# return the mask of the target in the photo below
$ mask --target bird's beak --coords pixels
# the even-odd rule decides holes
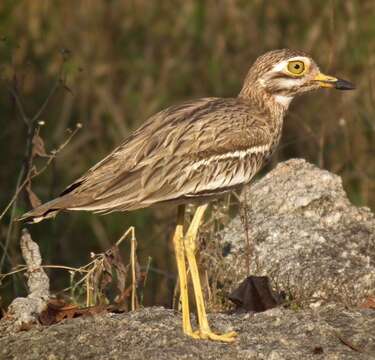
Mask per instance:
[[[320,73],[313,80],[318,82],[320,87],[330,88],[334,88],[340,90],[351,90],[355,89],[355,85],[350,82],[346,80],[340,79]]]

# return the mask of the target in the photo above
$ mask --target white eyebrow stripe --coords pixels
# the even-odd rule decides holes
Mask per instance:
[[[208,158],[199,160],[192,165],[192,169],[195,170],[202,166],[203,165],[207,165],[215,161],[224,159],[237,158],[242,159],[249,155],[254,154],[270,151],[271,144],[266,145],[255,146],[244,150],[238,150],[218,155],[214,155]]]

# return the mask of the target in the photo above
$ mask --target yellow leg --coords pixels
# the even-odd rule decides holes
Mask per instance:
[[[216,341],[230,342],[234,341],[236,334],[235,332],[219,335],[212,332],[209,326],[206,313],[203,296],[197,263],[195,257],[195,243],[199,227],[205,211],[208,205],[203,205],[198,207],[184,239],[185,250],[191,274],[196,302],[199,326],[199,330],[194,333],[193,337],[203,339],[218,340]]]
[[[173,242],[174,246],[178,272],[179,278],[180,292],[180,296],[182,308],[183,328],[184,333],[188,335],[192,336],[192,329],[190,320],[189,305],[188,300],[187,277],[185,261],[184,247],[183,238],[183,233],[184,215],[185,209],[184,205],[180,205],[178,208],[177,222],[176,227],[173,238]]]

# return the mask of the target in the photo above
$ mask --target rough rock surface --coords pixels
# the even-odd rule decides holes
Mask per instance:
[[[300,311],[281,309],[272,309],[262,313],[229,315],[216,314],[209,317],[214,328],[223,331],[235,330],[240,335],[234,344],[224,344],[205,340],[197,341],[183,335],[181,329],[181,316],[172,311],[161,308],[147,308],[133,313],[100,315],[93,317],[67,320],[62,323],[46,327],[35,327],[28,331],[9,333],[0,327],[0,360],[14,360],[107,359],[157,360],[194,359],[221,359],[225,360],[246,359],[267,359],[271,360],[294,359],[367,359],[375,359],[375,310],[348,311],[343,307],[328,306]]]
[[[215,266],[221,270],[222,280],[229,290],[248,275],[247,260],[250,265],[250,275],[267,275],[272,279],[275,287],[285,292],[287,296],[301,305],[312,302],[316,305],[332,301],[352,306],[360,303],[368,296],[375,294],[375,218],[369,209],[356,207],[350,203],[343,188],[340,177],[299,159],[294,159],[280,164],[266,176],[246,190],[247,220],[245,221],[238,216],[226,227],[221,237],[221,244],[227,253],[210,266],[213,273]],[[248,237],[246,235],[246,222]]]
[[[375,270],[375,218],[368,209],[356,207],[350,204],[342,187],[340,178],[301,160],[292,160],[282,164],[250,188],[247,197],[249,208],[247,213],[248,233],[251,247],[249,264],[251,273],[270,276],[275,284],[301,305],[313,298],[315,306],[279,307],[261,313],[227,314],[211,314],[210,319],[213,329],[219,332],[236,331],[239,337],[234,344],[225,344],[208,341],[198,341],[182,335],[180,314],[161,308],[147,308],[133,313],[109,314],[66,320],[61,323],[47,327],[35,325],[29,330],[16,332],[9,328],[6,321],[0,321],[0,360],[121,359],[168,359],[265,359],[269,360],[296,359],[375,359],[375,310],[354,307],[365,298],[374,294]],[[219,243],[219,252],[226,256],[217,257],[211,256],[211,273],[220,270],[226,283],[236,286],[247,274],[246,264],[248,247],[243,224],[237,217],[224,232]]]

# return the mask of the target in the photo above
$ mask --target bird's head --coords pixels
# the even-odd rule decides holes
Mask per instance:
[[[278,103],[285,107],[287,107],[292,99],[297,95],[313,90],[321,88],[332,88],[340,90],[350,90],[354,89],[354,85],[348,81],[331,76],[323,74],[313,59],[302,51],[286,49],[281,49],[268,52],[258,58],[250,69],[246,78],[241,94],[244,95],[250,95],[252,91],[259,91],[268,94]]]

